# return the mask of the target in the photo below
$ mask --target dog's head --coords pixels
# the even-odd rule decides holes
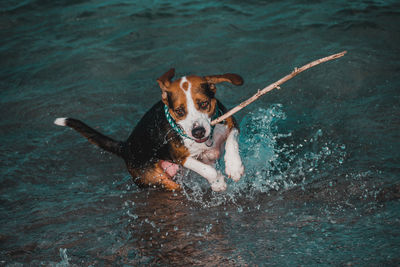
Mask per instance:
[[[206,76],[202,77],[196,76],[185,76],[179,79],[172,81],[175,72],[174,68],[170,70],[157,79],[162,92],[162,101],[168,106],[170,114],[179,126],[184,130],[186,134],[197,142],[201,143],[207,141],[211,132],[211,119],[215,113],[217,102],[215,98],[216,88],[215,84],[223,82],[228,82],[237,85],[243,85],[243,79],[237,74],[229,74]]]

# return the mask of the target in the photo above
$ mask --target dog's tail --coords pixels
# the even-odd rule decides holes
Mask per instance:
[[[66,126],[70,127],[74,129],[89,140],[92,143],[107,151],[115,154],[119,156],[123,157],[124,151],[124,142],[116,141],[102,134],[88,126],[84,123],[76,119],[70,118],[58,118],[53,122],[57,125],[62,126]]]

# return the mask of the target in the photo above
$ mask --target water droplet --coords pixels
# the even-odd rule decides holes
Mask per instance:
[[[138,215],[134,214],[133,214],[128,210],[126,214],[130,217],[136,220],[138,217]]]

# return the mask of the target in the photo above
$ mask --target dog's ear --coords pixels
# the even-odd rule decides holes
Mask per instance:
[[[158,83],[163,92],[167,90],[171,83],[171,79],[174,77],[175,73],[175,69],[173,68],[170,69],[170,70],[165,73],[160,77],[157,80]]]
[[[176,69],[172,68],[170,70],[165,73],[160,77],[157,80],[162,92],[162,100],[167,106],[172,107],[171,100],[168,94],[171,94],[168,92],[168,88],[169,88],[171,84],[171,80],[174,76],[175,72],[175,70]]]
[[[207,76],[203,77],[207,80],[208,83],[215,84],[223,82],[228,82],[239,86],[243,84],[243,80],[241,76],[237,75],[238,74],[226,73],[228,74],[217,75]]]

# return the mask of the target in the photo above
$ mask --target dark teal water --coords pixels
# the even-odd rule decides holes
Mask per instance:
[[[1,175],[0,180],[0,266],[135,266],[139,265],[202,266],[399,266],[400,257],[400,3],[394,1],[161,1],[3,0],[0,4],[0,87],[1,91],[0,158]],[[76,117],[116,139],[125,139],[146,110],[161,97],[155,79],[171,67],[175,67],[179,76],[189,74],[205,75],[231,72],[243,75],[245,86],[220,85],[216,96],[228,107],[232,107],[306,62],[345,50],[349,51],[345,57],[313,68],[286,83],[237,114],[241,127],[240,146],[246,172],[240,183],[230,182],[226,193],[212,193],[203,178],[184,171],[178,176],[185,192],[177,194],[138,189],[132,182],[121,160],[93,146],[72,130],[55,126],[53,122],[56,117]]]

